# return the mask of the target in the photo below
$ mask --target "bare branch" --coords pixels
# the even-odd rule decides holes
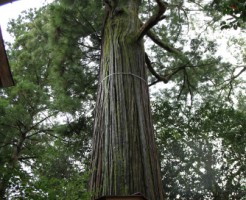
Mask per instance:
[[[179,71],[184,70],[186,70],[184,69],[188,66],[184,65],[181,65],[183,66],[178,67],[171,73],[167,75],[168,80],[170,80],[172,76],[173,76],[179,72]]]
[[[189,94],[191,95],[191,103],[193,98],[193,93],[191,88],[195,86],[192,86],[191,82],[190,84],[189,76],[185,67],[182,69],[184,69],[183,72],[183,83],[179,93],[177,99],[180,99],[181,96],[183,91],[186,87],[187,85],[188,93]]]
[[[63,138],[51,133],[52,132],[47,132],[46,134],[54,138],[59,139],[62,141],[68,143],[66,142],[69,142],[64,139]]]
[[[158,74],[154,69],[151,64],[151,62],[146,52],[145,54],[145,61],[149,70],[152,74],[154,76],[155,76],[158,81],[159,83],[159,81],[163,81],[164,83],[168,83],[168,79],[165,77]]]
[[[20,162],[26,160],[32,159],[36,159],[38,157],[34,156],[27,156],[25,157],[21,157],[18,159]]]
[[[115,0],[105,0],[103,1],[105,5],[109,7],[111,10],[113,8],[116,3]]]
[[[36,135],[37,135],[41,133],[45,133],[53,131],[52,129],[42,129],[38,130],[35,132],[27,136],[26,139],[29,139]]]
[[[5,146],[12,145],[14,143],[12,142],[8,142],[4,144],[2,142],[3,145],[0,146],[0,148],[7,147]]]
[[[184,65],[183,65],[174,69],[171,73],[163,76],[157,73],[154,69],[151,64],[151,62],[146,52],[145,54],[145,61],[148,68],[151,73],[157,80],[150,84],[148,85],[150,86],[154,85],[159,82],[162,81],[165,83],[168,83],[171,78],[180,71],[185,69],[188,66]]]
[[[149,18],[145,24],[143,24],[139,31],[139,33],[137,35],[137,40],[138,40],[142,39],[147,32],[161,20],[165,18],[163,15],[165,12],[167,7],[167,3],[165,2],[160,1],[162,0],[156,0],[156,1],[158,5],[158,9],[157,13],[153,15]]]
[[[232,94],[233,88],[233,81],[237,78],[245,71],[246,71],[246,66],[244,66],[236,75],[232,75],[231,78],[228,79],[223,82],[229,81],[229,91],[227,97],[229,100],[231,95]]]
[[[232,93],[233,87],[232,81],[230,81],[229,84],[230,85],[228,95],[227,97],[230,101],[230,97]]]
[[[150,87],[158,83],[159,82],[161,81],[159,80],[157,80],[153,82],[149,84],[148,83],[148,87]]]
[[[156,44],[160,47],[167,51],[168,52],[176,55],[179,56],[179,60],[180,59],[186,63],[187,64],[191,63],[190,62],[188,58],[184,55],[184,53],[167,43],[166,43],[159,38],[153,31],[149,30],[146,33],[147,36]],[[144,26],[142,21],[139,18],[140,23],[142,26],[142,27]],[[162,17],[166,17],[167,16],[163,16],[159,19],[162,19]]]
[[[82,42],[78,42],[78,44],[86,48],[93,50],[101,50],[93,46],[87,45]]]
[[[191,96],[191,101],[193,98],[193,93],[191,89],[193,87],[191,83],[190,84],[189,76],[186,69],[184,71],[185,73],[187,86],[190,94]]]
[[[231,78],[231,81],[236,79],[237,78],[245,71],[246,71],[246,66],[244,66],[240,71],[240,72],[235,75]]]
[[[230,99],[230,97],[233,91],[233,80],[234,82],[236,78],[237,79],[242,73],[246,71],[246,66],[237,66],[238,68],[235,68],[232,73],[230,78],[229,78],[225,80],[221,83],[218,85],[220,89],[221,90],[227,88],[228,84],[229,85],[229,89],[228,93],[227,98]],[[235,70],[239,68],[240,67],[242,67],[242,68],[238,73],[234,75]],[[214,84],[215,86],[215,83]]]
[[[183,72],[183,77],[184,75],[183,79],[183,83],[177,98],[179,100],[185,87],[186,77],[185,76],[185,72]]]
[[[148,37],[156,44],[162,48],[170,53],[172,53],[176,55],[179,55],[181,60],[186,60],[184,61],[189,62],[187,58],[186,58],[182,52],[175,48],[171,46],[171,45],[164,42],[157,36],[151,31],[148,31],[147,34]]]
[[[30,131],[34,129],[36,127],[42,123],[46,120],[55,115],[55,113],[53,113],[51,114],[46,116],[35,124],[34,124],[30,127],[24,132],[26,134]]]

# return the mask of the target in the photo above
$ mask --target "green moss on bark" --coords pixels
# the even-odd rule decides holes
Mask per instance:
[[[138,13],[139,1],[133,0],[127,0],[123,1],[119,1],[124,13],[116,13],[114,9],[110,11],[104,29],[104,35],[102,47],[102,53],[99,86],[93,140],[93,152],[92,156],[93,162],[93,169],[91,180],[91,191],[97,191],[93,198],[99,197],[105,195],[129,195],[136,192],[140,192],[147,196],[150,200],[163,200],[163,195],[158,158],[155,144],[153,128],[150,110],[148,88],[145,65],[145,55],[143,41],[138,41],[134,38],[140,27],[137,15]]]

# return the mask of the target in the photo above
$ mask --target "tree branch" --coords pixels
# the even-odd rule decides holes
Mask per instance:
[[[191,105],[193,101],[193,93],[191,88],[195,88],[194,87],[191,83],[189,79],[189,76],[187,71],[185,67],[182,69],[184,69],[183,72],[183,82],[179,93],[177,99],[179,100],[184,90],[185,89],[187,88],[188,89],[188,93],[186,94],[186,98],[187,100],[187,95],[190,94],[191,98],[190,96],[191,100]]]
[[[160,47],[167,51],[168,52],[176,55],[180,57],[179,58],[183,61],[187,63],[186,64],[190,63],[189,59],[184,55],[184,53],[170,45],[171,44],[168,44],[161,40],[153,31],[149,30],[147,30],[146,35],[156,44]],[[142,21],[139,18],[140,23],[142,26],[142,27],[144,26]],[[163,16],[161,17],[159,18],[161,19],[167,16]]]
[[[39,130],[38,130],[35,132],[27,136],[26,139],[30,139],[34,136],[40,133],[47,133],[49,131],[50,132],[54,130],[50,129],[41,129]]]
[[[168,79],[165,77],[158,74],[154,69],[151,64],[151,62],[146,52],[145,54],[145,61],[149,70],[152,74],[154,76],[155,76],[158,81],[159,83],[159,81],[163,81],[164,83],[168,83]]]
[[[179,100],[185,87],[186,77],[185,76],[185,72],[183,72],[183,83],[178,95],[177,99]]]
[[[171,46],[171,45],[164,42],[157,36],[151,31],[150,30],[147,32],[147,36],[156,44],[162,48],[170,53],[172,53],[176,55],[180,56],[180,59],[186,61],[188,64],[189,62],[189,60],[185,57],[183,53],[177,49]]]
[[[26,127],[26,129],[24,133],[24,134],[28,134],[28,132],[29,132],[42,123],[46,120],[55,115],[55,113],[53,113],[51,114],[46,116],[42,119],[36,123],[32,125],[32,126],[27,129]]]
[[[150,87],[158,83],[159,82],[161,81],[159,80],[157,80],[153,82],[149,84],[148,83],[148,87]]]
[[[246,71],[246,66],[245,66],[239,71],[241,72],[239,72],[235,75],[232,77],[231,76],[231,81],[235,80],[237,78],[245,71]]]
[[[4,144],[2,142],[3,145],[0,146],[0,148],[7,147],[5,146],[12,145],[14,143],[12,142],[8,142]]]
[[[104,0],[104,4],[110,8],[111,10],[115,5],[116,4],[115,0]]]
[[[146,23],[142,25],[137,35],[137,40],[141,40],[147,32],[161,20],[165,18],[166,17],[162,15],[165,13],[167,7],[167,3],[165,2],[160,1],[162,0],[156,0],[156,2],[158,5],[158,9],[157,13],[153,15],[148,19]]]
[[[227,98],[230,99],[230,97],[233,91],[233,84],[236,79],[246,71],[246,66],[236,66],[238,67],[234,69],[231,75],[231,77],[225,80],[221,83],[218,85],[221,91],[222,90],[226,88],[228,88],[228,84],[229,85],[229,89],[228,93]],[[238,73],[234,75],[235,70],[239,68],[239,67],[243,67],[242,68]],[[215,86],[215,83],[214,84]]]
[[[175,69],[169,74],[163,76],[157,73],[154,69],[151,64],[151,62],[146,52],[145,55],[145,61],[148,68],[151,73],[157,80],[150,84],[148,85],[151,86],[161,81],[163,81],[165,84],[168,83],[171,78],[180,71],[185,69],[187,66],[185,65],[181,65],[183,66],[178,67]]]
[[[36,159],[38,157],[34,156],[28,156],[24,157],[20,157],[19,160],[20,161],[32,159]]]
[[[186,76],[186,80],[188,89],[191,96],[191,103],[193,98],[193,93],[191,88],[193,87],[194,88],[191,83],[189,79],[189,76],[186,69],[184,69],[185,74]]]

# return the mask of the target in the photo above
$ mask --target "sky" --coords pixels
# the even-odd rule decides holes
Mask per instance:
[[[17,18],[20,13],[21,15],[21,12],[30,8],[37,8],[47,4],[48,3],[52,2],[54,0],[17,0],[19,1],[15,1],[12,3],[6,4],[0,7],[0,24],[2,31],[3,36],[5,41],[9,41],[11,40],[11,36],[7,33],[6,28],[7,30],[7,23],[11,20],[9,19]]]

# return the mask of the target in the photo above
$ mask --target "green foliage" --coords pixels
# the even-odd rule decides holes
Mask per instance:
[[[32,196],[31,192],[30,194],[33,199],[69,199],[89,199],[89,194],[86,189],[89,175],[83,168],[85,167],[83,163],[80,163],[73,155],[73,151],[69,147],[70,144],[67,144],[62,141],[56,141],[51,145],[47,145],[46,149],[41,152],[37,162],[41,164],[32,166],[32,171],[34,174],[32,181],[32,186],[43,193],[43,197],[41,198],[40,195]]]
[[[17,86],[1,91],[0,106],[0,128],[1,132],[0,153],[0,198],[15,199],[58,199],[83,199],[87,199],[89,195],[86,190],[88,175],[88,152],[90,148],[91,126],[92,121],[91,114],[95,96],[95,87],[98,64],[97,58],[94,63],[90,64],[87,59],[95,56],[99,49],[95,44],[93,48],[82,47],[84,34],[91,35],[91,29],[83,32],[79,28],[72,32],[70,27],[79,22],[71,14],[80,14],[79,10],[75,13],[70,10],[65,10],[57,4],[35,10],[26,11],[15,21],[10,22],[9,30],[16,38],[15,42],[9,45],[9,57],[15,80]],[[62,23],[63,28],[69,32],[61,36],[58,42],[54,41],[52,29],[57,22]],[[69,18],[67,24],[62,21],[53,21],[55,15]],[[76,9],[85,9],[81,6]],[[55,12],[63,12],[58,14]]]
[[[234,28],[233,29],[237,30],[238,27],[245,28],[246,16],[246,6],[245,1],[241,0],[236,0],[218,1],[214,0],[212,3],[212,8],[215,9],[216,12],[220,12],[222,15],[223,16],[231,16],[226,19],[221,21],[220,26],[221,24],[221,30],[226,29]],[[207,9],[210,10],[212,9],[208,7]]]
[[[245,173],[246,162],[245,157],[245,146],[246,142],[245,125],[245,113],[239,110],[236,110],[230,106],[227,106],[225,102],[205,102],[190,109],[190,107],[183,107],[181,102],[168,102],[159,97],[154,104],[154,116],[155,126],[157,133],[157,138],[161,154],[161,160],[164,184],[165,189],[168,195],[168,199],[174,199],[178,198],[183,199],[240,199],[245,196]]]
[[[17,86],[0,91],[0,198],[19,199],[89,199],[87,188],[89,173],[90,152],[97,80],[100,58],[101,31],[103,27],[104,7],[99,0],[84,1],[74,0],[61,0],[39,9],[24,12],[17,20],[12,20],[9,25],[9,32],[15,37],[15,41],[9,45],[8,54],[16,85]],[[221,29],[245,27],[245,4],[240,1],[214,1],[211,7],[204,7],[201,1],[191,1],[181,4],[177,1],[170,1],[166,19],[152,30],[165,42],[184,52],[182,57],[164,50],[148,40],[148,48],[154,69],[160,74],[170,76],[176,69],[181,69],[170,78],[170,89],[158,92],[153,101],[153,109],[156,135],[159,146],[164,187],[167,199],[245,199],[245,172],[246,162],[245,158],[246,130],[245,118],[246,98],[243,91],[231,98],[232,93],[244,87],[244,83],[235,72],[245,68],[238,68],[227,62],[217,55],[218,49],[217,41],[202,34],[189,36],[189,30],[195,26],[190,9],[200,8],[204,14],[208,13],[217,21],[228,15],[233,16],[232,20],[225,19],[221,20]],[[146,20],[153,12],[154,2],[144,1],[140,18]],[[149,80],[154,82],[156,77],[150,76]],[[232,99],[237,101],[236,106],[232,104]],[[189,58],[189,62],[184,62],[184,57]]]

